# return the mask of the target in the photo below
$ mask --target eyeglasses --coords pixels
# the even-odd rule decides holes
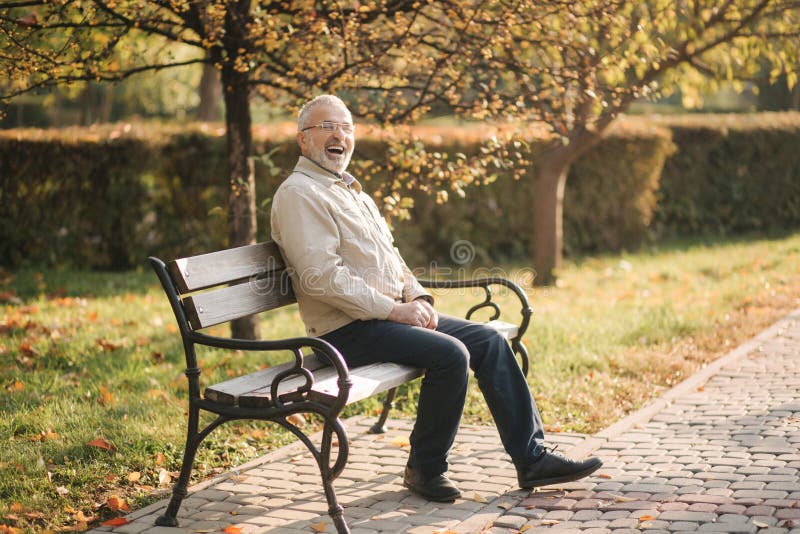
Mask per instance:
[[[339,129],[346,134],[350,134],[354,132],[354,125],[349,123],[341,123],[330,121],[324,121],[319,124],[306,127],[300,131],[304,131],[315,128],[321,128],[323,131],[331,133]]]

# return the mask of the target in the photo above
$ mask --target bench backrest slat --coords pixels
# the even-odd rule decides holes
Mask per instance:
[[[266,273],[285,269],[285,265],[277,245],[273,242],[265,242],[191,257],[174,260],[167,265],[168,270],[178,289],[181,294],[203,289],[238,280],[246,279]]]
[[[212,290],[192,295],[183,299],[184,308],[191,327],[196,330],[276,308],[296,302],[296,299],[290,285],[287,272],[283,271],[265,277],[235,285]]]

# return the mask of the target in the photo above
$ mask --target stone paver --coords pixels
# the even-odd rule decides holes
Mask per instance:
[[[346,422],[351,440],[350,462],[335,485],[352,533],[403,532],[418,534],[536,532],[546,530],[582,533],[626,533],[723,532],[800,534],[800,309],[635,413],[595,435],[552,434],[547,438],[569,456],[600,455],[606,464],[595,476],[579,482],[527,492],[515,488],[515,476],[493,427],[463,426],[451,454],[451,477],[461,486],[464,498],[451,504],[430,503],[411,494],[400,483],[408,448],[396,445],[409,435],[412,421],[389,420],[390,433],[376,436],[365,433],[373,420],[357,416]],[[153,520],[166,505],[166,500],[129,514],[125,526],[99,528],[93,531],[138,534],[184,534],[190,532],[220,532],[228,526],[240,527],[242,534],[334,532],[313,460],[301,445],[294,444],[273,452],[224,475],[191,488],[180,513],[181,529],[153,527]]]

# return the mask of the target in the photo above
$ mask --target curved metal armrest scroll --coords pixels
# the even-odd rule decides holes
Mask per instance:
[[[271,385],[273,402],[280,406],[281,401],[276,394],[279,382],[291,376],[301,375],[306,377],[306,384],[299,389],[307,392],[313,385],[313,376],[303,365],[303,359],[302,348],[312,348],[320,355],[336,370],[338,377],[337,385],[339,390],[336,400],[331,406],[331,413],[335,416],[346,404],[352,384],[347,364],[337,349],[322,339],[310,337],[300,337],[275,340],[249,340],[212,336],[197,332],[188,332],[188,338],[194,343],[221,348],[248,351],[267,351],[288,350],[293,352],[295,357],[295,366],[290,368],[276,376]]]
[[[496,285],[503,286],[511,290],[519,299],[521,306],[521,318],[516,336],[510,339],[511,347],[521,358],[523,374],[527,375],[529,365],[527,350],[523,344],[522,339],[529,325],[533,311],[529,304],[526,294],[517,284],[505,278],[499,277],[488,277],[465,280],[418,280],[424,288],[440,289],[483,288],[486,296],[484,301],[475,305],[467,311],[465,318],[469,319],[473,313],[482,308],[490,308],[494,312],[490,320],[498,319],[500,315],[500,308],[492,299],[493,294],[489,286]]]

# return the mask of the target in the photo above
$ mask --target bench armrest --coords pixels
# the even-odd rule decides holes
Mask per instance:
[[[301,337],[273,340],[251,340],[217,337],[198,332],[190,331],[186,336],[192,343],[221,348],[248,351],[270,351],[287,350],[292,351],[295,357],[294,365],[276,375],[271,384],[273,402],[279,407],[282,403],[278,391],[280,382],[285,379],[300,375],[305,376],[307,383],[298,390],[302,392],[310,391],[313,385],[313,373],[303,365],[305,357],[302,352],[302,348],[313,348],[317,355],[321,356],[335,369],[338,376],[337,384],[339,390],[336,400],[331,406],[331,411],[336,414],[346,405],[352,384],[347,364],[338,350],[330,344],[322,339],[311,337]]]
[[[486,296],[484,301],[472,306],[467,312],[464,318],[469,319],[479,309],[488,308],[494,311],[490,320],[497,320],[501,315],[500,309],[496,302],[492,301],[492,292],[490,286],[495,285],[503,286],[511,290],[519,299],[521,306],[521,317],[516,335],[509,340],[514,351],[520,357],[523,374],[527,375],[529,364],[527,350],[523,344],[522,339],[529,325],[533,311],[529,304],[526,294],[517,284],[505,278],[499,277],[485,277],[465,280],[426,280],[420,279],[419,283],[425,288],[438,289],[483,288]]]

